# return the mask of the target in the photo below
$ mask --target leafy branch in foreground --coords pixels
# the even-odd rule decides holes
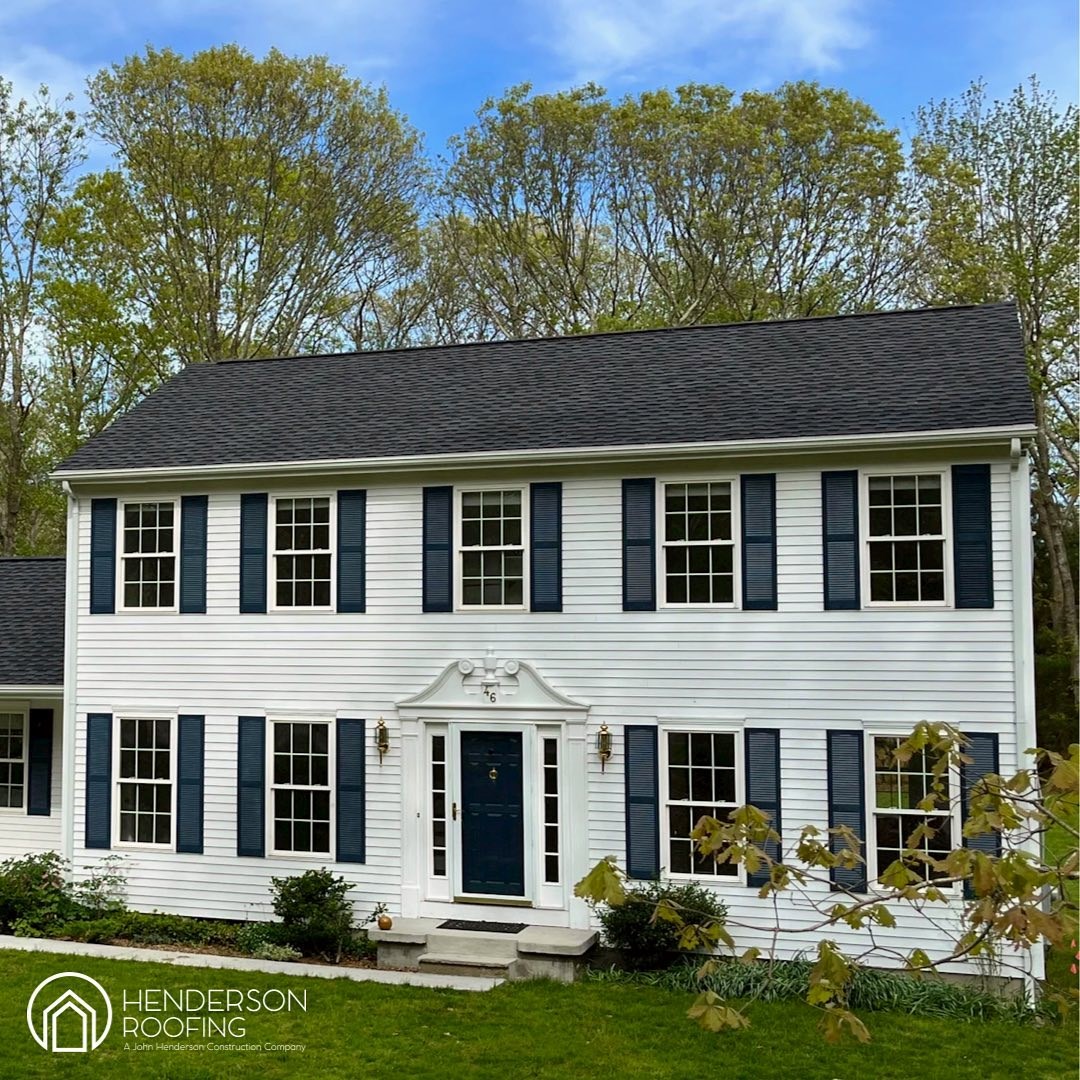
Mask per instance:
[[[848,1035],[867,1042],[871,1035],[851,1007],[850,989],[861,964],[877,960],[925,977],[967,957],[991,961],[998,971],[1026,975],[1023,959],[1035,946],[1060,943],[1076,931],[1075,883],[1078,878],[1077,800],[1080,787],[1080,747],[1072,745],[1068,756],[1038,748],[1028,751],[1033,763],[1010,776],[986,774],[968,788],[963,829],[964,840],[997,836],[999,855],[974,846],[943,846],[950,818],[958,808],[951,781],[972,760],[965,752],[968,740],[949,725],[919,723],[911,735],[882,752],[880,765],[902,769],[916,759],[928,778],[925,793],[913,808],[921,812],[898,854],[862,892],[835,884],[833,872],[866,866],[861,841],[850,828],[804,825],[786,853],[767,813],[751,805],[738,807],[724,822],[704,815],[690,834],[699,856],[767,877],[757,896],[774,901],[758,921],[729,917],[722,923],[661,899],[655,902],[652,918],[673,923],[680,930],[679,949],[712,954],[720,944],[736,956],[739,930],[773,942],[766,959],[775,960],[780,937],[825,933],[841,926],[866,933],[868,945],[854,955],[846,955],[832,939],[818,941],[804,999],[822,1014],[822,1032],[830,1042]],[[710,1031],[748,1027],[747,1009],[720,995],[710,982],[722,962],[710,955],[696,971],[700,991],[688,1015]],[[593,904],[618,905],[644,902],[612,856],[600,861],[575,887],[575,894]],[[896,927],[898,912],[923,918],[934,934],[950,943],[933,958],[920,948],[905,954],[875,930]],[[779,899],[793,896],[815,917],[784,921]],[[1051,855],[1042,840],[1051,828],[1068,839]],[[757,947],[745,950],[737,959],[751,965],[763,957]]]

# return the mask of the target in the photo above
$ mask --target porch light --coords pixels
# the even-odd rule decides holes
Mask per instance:
[[[603,723],[600,728],[597,735],[597,753],[601,763],[602,771],[606,770],[606,764],[612,755],[612,735],[607,724]]]
[[[381,765],[384,756],[389,749],[390,744],[388,728],[384,720],[380,717],[377,723],[375,734],[376,747],[378,751],[380,764]]]

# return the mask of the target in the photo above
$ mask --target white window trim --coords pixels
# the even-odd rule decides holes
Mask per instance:
[[[336,778],[336,721],[334,717],[293,715],[267,716],[267,730],[265,772],[266,805],[265,810],[266,849],[267,857],[285,860],[295,860],[308,863],[315,862],[327,863],[336,861],[336,824],[337,820],[336,799],[337,791]],[[274,739],[273,735],[275,723],[304,724],[325,724],[328,728],[328,789],[330,794],[329,807],[329,852],[296,852],[289,850],[278,850],[274,845],[274,789],[301,790],[319,790],[318,786],[308,785],[280,785],[274,783],[273,776]]]
[[[336,491],[284,491],[269,495],[267,529],[268,533],[267,554],[267,611],[293,614],[312,613],[323,614],[336,611],[337,595],[337,506]],[[311,499],[329,498],[329,508],[330,597],[328,605],[278,605],[276,601],[277,588],[276,559],[277,554],[293,554],[293,550],[279,551],[276,547],[276,524],[277,504],[278,500]]]
[[[736,807],[745,805],[746,778],[745,774],[744,725],[719,720],[714,722],[693,719],[685,722],[663,722],[658,725],[659,806],[661,878],[676,881],[694,882],[704,885],[729,885],[746,887],[746,867],[740,864],[735,875],[712,875],[675,873],[666,865],[670,857],[668,824],[669,792],[669,772],[668,736],[675,733],[698,734],[730,734],[735,736],[735,801],[732,805]]]
[[[859,475],[859,489],[860,585],[863,608],[879,610],[932,609],[944,610],[954,608],[952,511],[951,498],[951,469],[947,466],[898,465],[885,468],[861,469]],[[869,482],[871,478],[900,476],[898,475],[937,475],[941,477],[942,504],[944,599],[939,601],[871,601],[870,590]]]
[[[179,609],[180,587],[180,554],[181,508],[179,498],[155,498],[147,497],[118,500],[116,526],[116,611],[132,613],[177,613]],[[170,606],[147,607],[143,606],[127,606],[124,602],[124,569],[127,558],[161,557],[160,553],[149,554],[141,553],[124,554],[124,523],[126,507],[147,504],[171,504],[173,508],[173,546],[172,557],[174,561],[174,603]]]
[[[177,803],[178,787],[177,766],[178,714],[135,710],[129,710],[114,716],[112,738],[111,828],[112,844],[113,848],[166,852],[175,852],[177,835]],[[121,724],[123,720],[167,720],[170,724],[170,776],[169,783],[171,787],[170,812],[170,842],[167,844],[120,840],[120,788],[123,783],[153,783],[159,785],[164,782],[120,777],[120,758]]]
[[[28,799],[29,766],[28,757],[29,727],[29,706],[20,704],[12,704],[0,703],[0,713],[22,716],[22,747],[23,753],[21,761],[23,768],[23,796],[21,805],[17,806],[0,807],[0,814],[10,814],[25,815],[27,811]],[[19,759],[12,758],[4,758],[4,762],[18,763]]]
[[[742,554],[741,537],[741,492],[738,474],[682,476],[658,479],[656,495],[656,576],[658,584],[658,602],[660,607],[676,610],[735,610],[741,607],[741,588],[742,584],[741,561]],[[681,603],[668,601],[665,549],[668,545],[666,540],[665,499],[667,485],[695,483],[730,483],[731,495],[733,597],[731,603]],[[724,541],[706,541],[687,543],[676,541],[669,546],[676,547],[709,546]]]
[[[530,598],[530,489],[528,484],[489,484],[485,485],[463,485],[454,489],[453,526],[454,568],[454,606],[456,612],[517,612],[529,610]],[[463,551],[503,550],[514,551],[517,547],[487,548],[463,548],[462,543],[462,500],[465,493],[496,492],[519,491],[521,496],[522,515],[521,519],[522,535],[522,603],[518,605],[468,605],[463,603]]]
[[[867,831],[864,855],[866,866],[868,891],[877,894],[886,894],[890,892],[877,881],[880,875],[876,838],[876,817],[879,811],[876,805],[875,738],[896,738],[903,741],[911,737],[912,730],[893,725],[868,727],[864,729],[864,777],[867,818],[865,825]],[[909,812],[899,811],[901,816],[916,817],[938,816],[951,818],[953,847],[960,845],[962,824],[960,775],[957,766],[951,765],[949,769],[949,810],[931,814],[920,811]],[[952,896],[960,895],[960,885],[954,884],[937,886],[946,894]],[[897,814],[896,810],[882,808],[881,814]]]

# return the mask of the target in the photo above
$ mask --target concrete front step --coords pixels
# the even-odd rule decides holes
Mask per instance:
[[[442,954],[430,952],[419,955],[417,967],[419,972],[433,975],[485,977],[495,979],[512,979],[518,964],[517,958],[501,959],[476,956],[472,957],[453,953]]]

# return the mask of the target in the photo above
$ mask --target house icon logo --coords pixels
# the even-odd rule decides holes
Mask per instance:
[[[27,1024],[34,1039],[44,1049],[56,1053],[84,1053],[97,1048],[107,1035],[112,1023],[112,1005],[103,987],[93,979],[76,972],[61,972],[43,980],[34,990],[27,1007]]]

